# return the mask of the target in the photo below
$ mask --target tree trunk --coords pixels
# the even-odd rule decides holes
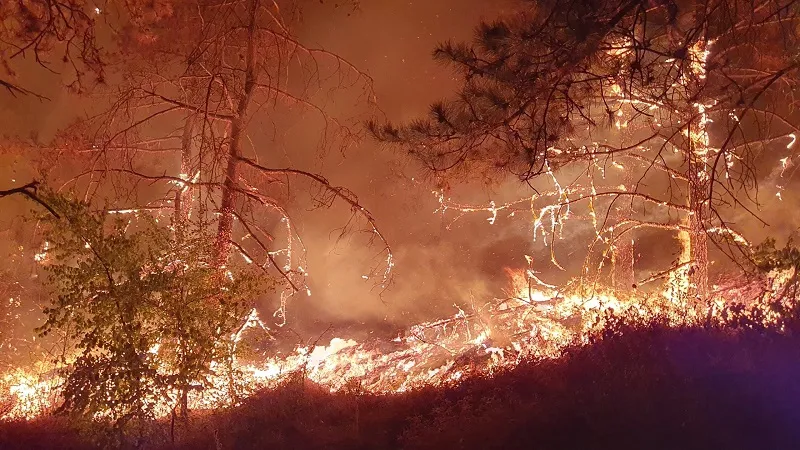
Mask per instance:
[[[240,168],[241,148],[248,107],[253,95],[256,82],[256,67],[255,54],[256,14],[258,7],[258,0],[252,0],[250,4],[249,19],[244,88],[239,99],[235,117],[231,122],[231,133],[228,148],[226,174],[222,190],[222,197],[219,212],[218,228],[215,245],[215,264],[217,268],[223,267],[226,263],[230,253],[234,216],[238,195],[237,191]]]
[[[702,302],[706,300],[709,294],[708,279],[708,238],[705,226],[706,215],[708,211],[707,198],[711,176],[708,172],[709,161],[717,151],[711,149],[707,125],[709,121],[705,106],[700,103],[692,103],[697,112],[692,114],[693,118],[687,123],[688,151],[687,159],[688,165],[688,201],[689,213],[685,223],[689,237],[685,241],[688,245],[688,257],[692,264],[688,272],[689,290],[693,297]],[[693,76],[688,77],[687,86],[696,86],[689,101],[694,102],[694,98],[702,89],[706,75],[707,41],[700,39],[692,46],[689,54],[693,61]]]
[[[188,419],[189,410],[188,403],[188,388],[184,386],[181,390],[180,395],[181,395],[180,402],[180,416],[184,421]]]
[[[191,113],[187,116],[183,131],[181,150],[181,164],[179,177],[183,180],[185,184],[179,186],[175,193],[174,206],[174,215],[173,224],[178,241],[183,240],[186,226],[191,208],[192,198],[192,190],[189,184],[192,177],[191,171],[192,143],[192,136],[194,128],[195,115]]]
[[[215,247],[215,264],[218,268],[224,266],[229,256],[231,244],[230,241],[233,228],[233,222],[237,196],[236,190],[239,171],[239,164],[241,132],[241,120],[237,118],[233,121],[230,139],[229,150],[225,179],[222,190],[222,197],[219,212],[219,219]]]
[[[704,198],[706,190],[703,184],[690,180],[690,189],[689,204],[691,211],[687,220],[689,240],[688,241],[689,249],[688,254],[689,258],[692,262],[689,272],[689,279],[692,286],[692,292],[695,297],[700,300],[705,300],[708,295],[708,237],[706,233],[704,222],[704,215],[705,211]]]

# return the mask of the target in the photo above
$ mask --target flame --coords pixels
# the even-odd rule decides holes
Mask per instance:
[[[34,255],[34,259],[35,261],[40,263],[44,262],[47,258],[49,249],[50,249],[50,245],[49,241],[45,241],[42,248],[40,252],[39,252]]]
[[[335,392],[355,385],[361,392],[380,393],[402,393],[426,385],[450,385],[474,374],[489,374],[512,368],[525,358],[555,358],[567,346],[574,343],[588,343],[592,330],[597,330],[609,311],[626,312],[643,317],[667,317],[672,325],[697,323],[710,313],[681,295],[685,274],[679,270],[674,271],[672,283],[677,283],[676,288],[667,289],[660,295],[619,296],[610,291],[577,289],[568,293],[543,283],[528,269],[506,270],[510,283],[504,296],[472,311],[459,310],[451,317],[415,325],[393,340],[363,342],[335,337],[325,345],[300,346],[287,354],[272,355],[261,360],[234,361],[233,366],[217,362],[211,366],[213,376],[202,388],[188,393],[190,409],[213,409],[235,405],[237,401],[263,389],[276,387],[288,377],[298,374]],[[49,413],[59,404],[59,387],[63,383],[56,366],[41,363],[28,370],[17,368],[3,375],[0,385],[0,419],[30,419]],[[180,396],[176,390],[162,399],[152,399],[160,416],[169,416]],[[250,328],[268,332],[255,311],[251,311],[241,330],[230,338],[238,344],[244,331]],[[779,286],[792,278],[785,274],[772,274],[773,286]],[[768,311],[761,320],[775,323],[778,318]],[[718,311],[724,300],[720,300],[709,307]],[[149,351],[158,353],[160,347],[156,345]]]

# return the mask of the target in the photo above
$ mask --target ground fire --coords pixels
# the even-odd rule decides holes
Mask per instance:
[[[751,339],[769,355],[800,332],[797,167],[800,114],[794,94],[800,84],[800,4],[797,0],[588,0],[385,2],[278,0],[26,0],[0,5],[0,100],[11,105],[0,112],[0,169],[3,179],[0,242],[10,257],[0,263],[0,425],[23,427],[59,417],[101,446],[140,448],[147,439],[176,447],[175,429],[236,413],[297,381],[333,398],[353,398],[356,441],[360,437],[359,398],[419,406],[420,392],[438,392],[429,429],[416,417],[390,428],[397,442],[419,438],[439,426],[467,427],[483,418],[452,398],[482,384],[529,374],[542,384],[532,398],[546,398],[547,368],[568,373],[574,362],[614,353],[622,361],[604,361],[607,374],[631,362],[611,348],[632,336],[669,335],[636,355],[644,387],[675,376],[677,387],[714,379],[713,371],[695,376],[661,363],[675,336],[703,340]],[[615,397],[590,382],[576,393],[579,412],[540,422],[557,430],[594,422],[579,409],[599,398],[613,411]],[[753,359],[741,358],[707,392],[754,371]],[[281,439],[303,433],[280,428]]]
[[[469,311],[460,310],[451,317],[415,325],[391,341],[357,342],[351,339],[331,338],[328,345],[301,346],[288,354],[259,360],[237,361],[234,381],[228,369],[217,367],[211,382],[191,395],[191,409],[216,409],[231,406],[232,399],[245,397],[263,389],[277,386],[288,377],[302,376],[333,391],[348,388],[373,393],[399,393],[429,385],[446,385],[458,382],[462,377],[511,369],[523,359],[557,358],[564,347],[576,343],[587,343],[592,331],[602,330],[604,318],[610,313],[633,315],[645,322],[663,316],[674,326],[724,323],[724,305],[743,302],[766,305],[782,297],[789,281],[794,275],[792,271],[773,272],[766,279],[751,282],[748,286],[716,290],[714,304],[699,305],[692,299],[671,296],[675,291],[672,287],[654,295],[617,297],[611,292],[565,294],[535,286],[525,269],[507,271],[509,278],[507,297],[494,300],[483,308]],[[30,368],[20,368],[3,375],[5,419],[32,418],[52,411],[59,403],[57,367],[46,363]],[[267,331],[254,310],[239,332],[230,338],[235,342],[243,337],[249,329]],[[777,315],[765,315],[759,319],[765,328],[781,320]],[[173,405],[166,401],[160,408],[161,416],[169,416]],[[753,297],[752,292],[760,292],[760,296]],[[742,290],[751,296],[740,295]]]

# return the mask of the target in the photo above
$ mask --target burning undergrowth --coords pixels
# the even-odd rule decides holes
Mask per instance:
[[[139,432],[129,435],[125,447],[161,449],[238,448],[374,449],[379,448],[440,449],[530,448],[532,441],[539,448],[792,448],[799,437],[792,418],[799,414],[797,380],[800,373],[800,356],[796,323],[786,322],[787,332],[779,332],[775,326],[751,327],[744,321],[713,324],[670,325],[666,316],[629,317],[608,315],[603,329],[589,334],[590,345],[573,344],[563,348],[559,358],[521,359],[518,365],[490,373],[475,371],[455,383],[429,384],[405,392],[386,394],[364,391],[355,383],[347,383],[336,391],[311,381],[311,372],[296,371],[276,382],[275,389],[264,389],[244,399],[235,407],[193,414],[189,420],[174,419],[147,423]],[[92,435],[81,435],[65,417],[43,416],[31,421],[15,421],[0,426],[0,446],[7,448],[93,448]],[[481,365],[485,359],[466,356],[453,367]],[[356,345],[340,349],[334,354],[352,355]]]
[[[299,375],[333,392],[354,391],[370,394],[404,393],[429,386],[443,387],[460,383],[467,379],[497,374],[514,368],[524,361],[558,358],[566,347],[589,344],[623,320],[628,324],[660,323],[668,327],[738,327],[782,330],[795,314],[796,275],[792,268],[759,277],[733,280],[719,287],[711,302],[694,300],[673,285],[660,294],[622,296],[583,285],[558,291],[537,285],[531,273],[525,270],[509,271],[511,283],[505,297],[468,309],[460,309],[450,318],[415,325],[392,340],[375,340],[362,342],[334,337],[325,345],[301,346],[286,354],[241,357],[230,364],[214,364],[205,384],[195,386],[188,395],[189,410],[212,410],[235,406],[256,392],[280,386],[285,380]],[[63,381],[58,367],[43,361],[33,367],[13,370],[2,376],[3,396],[0,405],[3,419],[30,419],[53,412],[60,403],[59,390]],[[232,340],[235,345],[242,345],[261,331],[263,324],[254,312]],[[179,392],[174,392],[165,399],[154,398],[160,417],[174,415],[180,399]]]

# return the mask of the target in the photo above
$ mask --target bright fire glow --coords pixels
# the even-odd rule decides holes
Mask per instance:
[[[614,311],[643,318],[666,317],[669,325],[694,324],[707,319],[724,301],[726,293],[718,293],[719,301],[709,306],[701,306],[673,294],[684,289],[667,290],[663,295],[621,297],[608,292],[560,293],[537,282],[530,269],[508,270],[510,285],[504,296],[470,312],[460,310],[450,318],[414,325],[392,341],[362,342],[335,337],[325,346],[299,346],[290,354],[268,356],[261,360],[236,361],[234,382],[224,364],[213,364],[214,375],[203,389],[189,392],[190,409],[211,409],[232,406],[235,398],[242,399],[262,389],[275,387],[288,377],[299,374],[333,391],[356,386],[361,392],[382,393],[399,393],[427,385],[445,385],[456,382],[472,374],[489,374],[514,367],[524,359],[558,357],[566,345],[587,343],[591,331],[601,327],[607,312]],[[56,367],[39,364],[29,370],[16,369],[2,376],[1,419],[30,419],[52,411],[59,402],[59,386],[62,381],[56,374]],[[247,329],[267,329],[253,310],[240,331],[231,337],[235,343],[241,340]],[[180,397],[176,391],[168,402],[162,402],[157,406],[162,416],[168,416]],[[779,274],[772,277],[773,287],[767,292],[774,292],[791,277]],[[761,319],[770,322],[777,318],[767,314]]]

